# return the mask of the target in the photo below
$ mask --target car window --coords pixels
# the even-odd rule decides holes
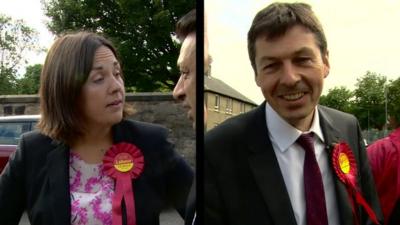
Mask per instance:
[[[18,142],[20,135],[30,130],[30,126],[31,127],[29,122],[0,122],[0,144],[9,144],[14,145],[18,144]]]
[[[31,124],[30,130],[36,130],[37,129],[37,125],[38,121],[32,121]]]

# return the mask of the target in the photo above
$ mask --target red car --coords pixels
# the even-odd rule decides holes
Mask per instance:
[[[37,123],[41,115],[22,115],[20,116],[10,116],[0,117],[0,174],[7,163],[10,155],[16,150],[20,136],[24,133],[35,129]]]

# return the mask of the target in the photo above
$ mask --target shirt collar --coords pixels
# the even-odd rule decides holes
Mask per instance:
[[[267,102],[266,107],[266,116],[267,126],[271,140],[271,141],[275,142],[281,152],[285,152],[289,147],[295,143],[298,138],[303,132],[297,129],[285,121]],[[316,106],[313,120],[309,131],[303,133],[308,133],[313,132],[323,143],[324,140],[319,120],[319,114]]]

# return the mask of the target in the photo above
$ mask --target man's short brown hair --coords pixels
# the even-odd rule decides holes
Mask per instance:
[[[255,57],[256,51],[255,46],[255,42],[258,37],[264,35],[267,39],[272,40],[281,37],[291,28],[296,25],[300,25],[303,26],[312,32],[315,36],[318,45],[322,54],[327,53],[327,41],[321,24],[309,5],[304,3],[272,3],[267,7],[258,12],[253,21],[250,29],[248,33],[248,48],[249,56],[253,69],[257,76],[257,71],[255,61]]]
[[[179,40],[181,40],[181,41],[185,39],[187,35],[193,32],[196,32],[196,9],[193,9],[182,17],[182,18],[179,19],[176,25],[176,34]]]
[[[75,137],[83,133],[83,126],[81,106],[79,102],[82,88],[87,79],[92,68],[95,52],[99,47],[104,46],[110,49],[117,59],[117,53],[111,42],[103,37],[93,33],[85,32],[79,32],[65,35],[57,39],[48,52],[41,74],[39,96],[40,94],[40,102],[41,118],[38,124],[39,130],[44,134],[56,140],[68,143]]]

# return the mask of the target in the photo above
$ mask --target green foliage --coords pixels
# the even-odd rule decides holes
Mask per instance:
[[[0,65],[0,95],[4,95],[15,94],[16,89],[15,87],[16,83],[15,74],[16,71],[15,70],[10,68],[6,68]]]
[[[373,72],[367,71],[365,75],[357,79],[356,89],[352,92],[343,86],[334,88],[329,90],[327,95],[320,96],[319,104],[323,105],[353,114],[357,117],[363,130],[372,129],[382,130],[385,124],[386,120],[385,103],[388,102],[387,108],[388,110],[388,114],[395,117],[397,121],[400,121],[400,78],[388,82],[385,76]],[[385,88],[387,91],[387,100],[385,97]]]
[[[357,79],[356,88],[354,92],[355,98],[355,106],[354,113],[360,122],[360,124],[363,129],[374,128],[381,130],[385,123],[385,87],[387,79],[385,76],[372,72],[368,71],[363,77]]]
[[[396,120],[399,124],[400,120],[400,78],[398,78],[390,83],[388,86],[387,94],[388,100],[388,114],[395,117]]]
[[[319,104],[327,106],[341,111],[351,113],[352,111],[352,105],[351,98],[353,97],[353,93],[345,87],[343,86],[339,86],[341,87],[334,87],[333,89],[329,89],[328,93],[326,96],[324,95],[320,97]]]
[[[26,72],[23,77],[17,81],[18,90],[18,94],[38,94],[38,92],[40,84],[40,76],[42,68],[42,64],[37,64],[26,67]]]
[[[24,56],[25,53],[29,51],[41,51],[37,44],[38,40],[38,35],[36,31],[29,27],[21,20],[13,20],[9,17],[0,14],[0,84],[0,95],[13,94],[17,93],[16,84],[16,76],[18,69],[26,63]]]
[[[170,91],[179,77],[179,73],[176,63],[179,52],[179,46],[174,41],[172,37],[176,22],[182,16],[195,7],[195,0],[115,0],[109,1],[87,0],[42,0],[45,9],[45,13],[51,20],[47,27],[54,33],[59,35],[67,31],[86,30],[100,33],[112,40],[119,52],[123,67],[123,71],[125,75],[125,84],[130,90],[143,91]]]

